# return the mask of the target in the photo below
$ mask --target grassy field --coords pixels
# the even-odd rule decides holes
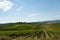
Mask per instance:
[[[43,23],[12,23],[8,24],[0,24],[0,40],[60,40],[60,23],[52,23],[48,24],[47,22],[47,24]]]

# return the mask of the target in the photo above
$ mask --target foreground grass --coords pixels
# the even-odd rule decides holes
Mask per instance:
[[[60,40],[60,23],[54,24],[42,24],[38,23],[40,24],[13,24],[9,25],[11,24],[6,25],[5,24],[6,28],[0,28],[0,40]],[[7,26],[8,26],[8,27],[7,28]]]

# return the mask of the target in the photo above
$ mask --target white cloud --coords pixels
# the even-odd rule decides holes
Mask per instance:
[[[15,17],[9,18],[11,17],[4,17],[6,18],[0,17],[0,23],[8,23],[15,22],[19,22],[19,18],[17,17],[13,18]]]
[[[17,8],[17,11],[21,11],[25,9],[24,8],[23,6],[19,6],[21,7]]]
[[[38,14],[33,13],[33,14],[28,15],[32,17],[33,15],[33,17],[37,15]]]
[[[38,21],[38,14],[36,13],[29,13],[31,14],[27,14],[27,15],[24,19],[23,21],[26,22],[33,22]]]
[[[4,19],[0,17],[0,20]]]
[[[3,0],[0,0],[1,1]]]
[[[15,5],[11,2],[6,0],[2,1],[0,3],[0,9],[1,9],[5,12],[9,10],[10,8],[11,10],[12,5]]]

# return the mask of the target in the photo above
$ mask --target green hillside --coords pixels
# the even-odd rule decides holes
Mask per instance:
[[[9,23],[9,24],[0,24],[0,34],[2,38],[5,38],[3,36],[9,36],[9,38],[11,38],[14,39],[18,37],[23,36],[27,38],[29,37],[32,37],[33,38],[37,36],[38,39],[41,38],[41,40],[47,39],[46,40],[55,40],[55,37],[56,39],[60,39],[60,23]],[[2,35],[4,35],[2,36]]]

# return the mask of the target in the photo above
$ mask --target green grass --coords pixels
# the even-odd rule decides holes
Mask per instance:
[[[32,36],[33,37],[38,36],[36,37],[41,37],[44,36],[42,37],[47,38],[48,35],[50,39],[51,37],[52,39],[52,34],[55,38],[55,36],[60,36],[60,23],[51,24],[47,24],[37,23],[24,23],[22,24],[20,23],[21,24],[17,23],[13,24],[15,23],[11,24],[4,24],[0,25],[1,29],[0,27],[0,35],[6,35],[11,37],[18,36],[16,37],[21,36],[26,36],[30,35],[30,38]]]

